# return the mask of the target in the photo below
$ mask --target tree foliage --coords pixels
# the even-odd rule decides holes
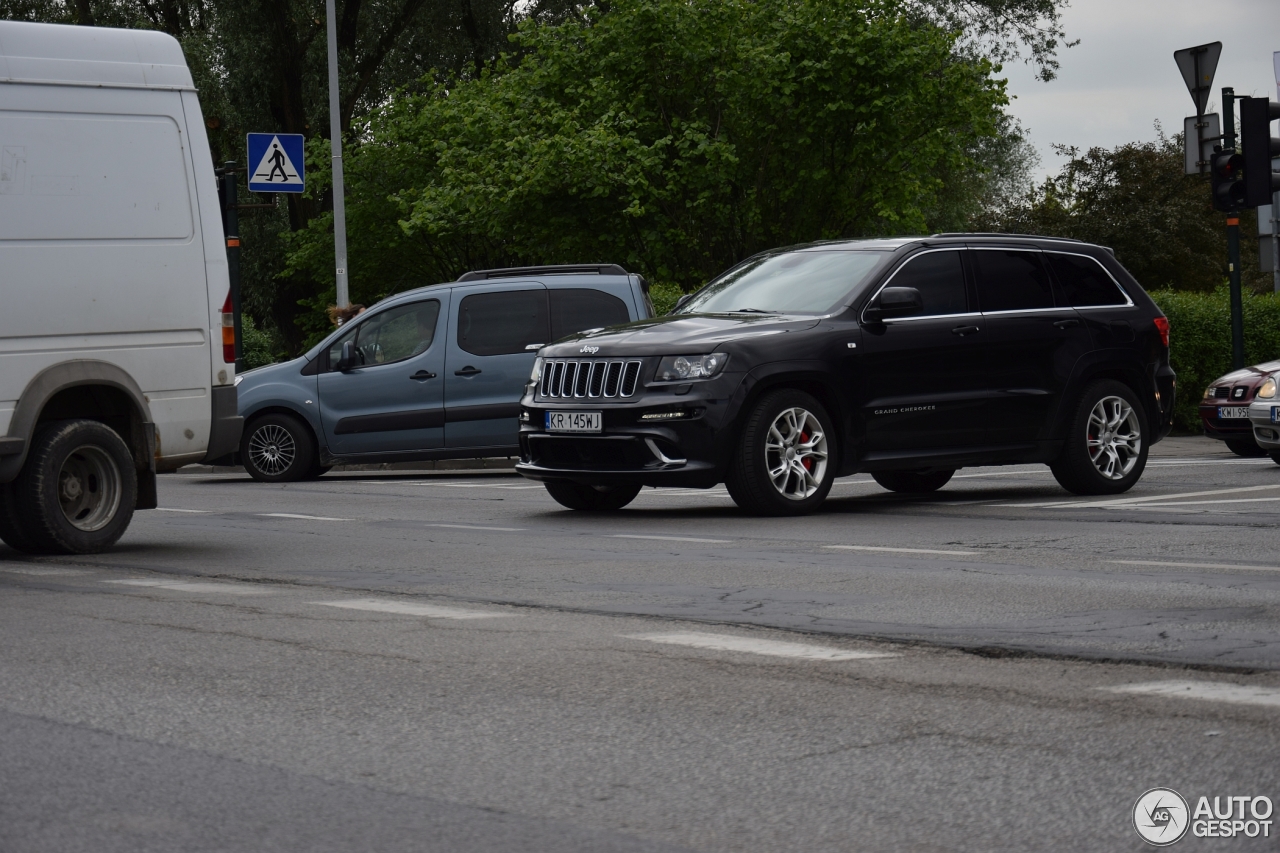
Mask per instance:
[[[895,3],[824,0],[618,0],[606,14],[592,8],[582,19],[555,25],[525,25],[514,40],[521,53],[480,78],[398,99],[375,115],[366,138],[346,159],[352,287],[367,299],[411,286],[450,278],[467,268],[515,264],[609,261],[688,288],[760,249],[817,239],[914,232],[927,228],[951,177],[976,168],[974,150],[1000,133],[1004,91],[989,62],[956,56],[954,34],[911,18]],[[331,245],[326,222],[293,239],[295,270],[321,264]]]

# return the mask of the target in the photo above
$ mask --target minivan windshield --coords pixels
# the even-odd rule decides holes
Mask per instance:
[[[890,253],[881,251],[849,250],[806,250],[762,257],[734,268],[705,287],[676,312],[680,314],[700,313],[827,313],[843,300]]]

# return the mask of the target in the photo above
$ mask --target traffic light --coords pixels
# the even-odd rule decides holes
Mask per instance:
[[[1238,211],[1245,203],[1245,185],[1243,174],[1245,161],[1243,156],[1232,149],[1219,149],[1214,152],[1210,161],[1211,184],[1213,204],[1216,209],[1224,211]]]
[[[1272,193],[1280,189],[1280,176],[1272,172],[1271,158],[1280,156],[1280,138],[1271,137],[1270,122],[1280,118],[1280,103],[1272,102],[1265,98],[1240,98],[1241,135],[1244,176],[1243,206],[1250,207],[1271,204]]]

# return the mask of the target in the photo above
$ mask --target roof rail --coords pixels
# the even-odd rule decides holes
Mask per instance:
[[[991,238],[1022,237],[1040,239],[1046,239],[1080,243],[1085,242],[1075,238],[1045,235],[1027,234],[1013,232],[949,232],[932,234],[931,237],[940,238],[987,237]]]
[[[470,271],[463,274],[457,279],[458,282],[515,277],[538,274],[550,274],[557,275],[568,274],[629,275],[625,269],[615,264],[589,264],[587,265],[550,265],[506,268]]]

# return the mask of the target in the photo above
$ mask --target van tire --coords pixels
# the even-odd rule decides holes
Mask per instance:
[[[0,484],[0,540],[15,550],[26,553],[32,553],[36,551],[36,544],[27,533],[18,515],[17,509],[18,503],[14,490],[14,483]]]
[[[320,465],[315,439],[309,427],[299,419],[291,415],[280,413],[271,413],[253,419],[242,432],[239,457],[248,474],[257,481],[270,483],[295,482],[318,476]]]
[[[11,486],[11,493],[17,502],[17,515],[30,547],[22,549],[32,553],[86,554],[103,551],[118,541],[130,523],[137,501],[137,476],[132,455],[121,437],[101,422],[89,420],[66,420],[47,423],[34,437],[32,449],[17,480]]]
[[[1064,444],[1058,459],[1049,464],[1055,478],[1064,489],[1078,495],[1106,495],[1126,492],[1139,480],[1145,468],[1150,446],[1145,412],[1137,396],[1126,384],[1113,380],[1102,380],[1089,386],[1081,396],[1069,419]],[[1113,455],[1100,448],[1096,459],[1089,443],[1100,430],[1099,439],[1106,442],[1108,433],[1118,437],[1130,437],[1116,444],[1116,451]],[[1138,441],[1137,453],[1133,452],[1131,438],[1135,433]],[[1103,468],[1116,466],[1114,471],[1105,474]],[[1114,417],[1120,417],[1120,421],[1112,423]]]
[[[638,485],[593,486],[567,481],[546,481],[544,485],[549,494],[560,504],[570,509],[582,511],[618,511],[633,501],[642,488]]]

